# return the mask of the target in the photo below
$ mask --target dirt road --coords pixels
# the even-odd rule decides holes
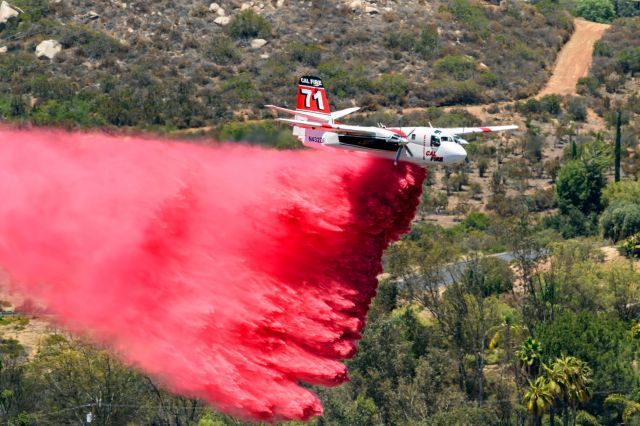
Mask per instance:
[[[549,94],[570,95],[576,94],[576,85],[579,79],[588,75],[589,68],[592,61],[593,46],[602,36],[605,31],[609,28],[609,25],[587,21],[580,19],[574,19],[575,30],[571,38],[560,51],[555,64],[553,73],[544,88],[536,97],[541,97]]]
[[[578,18],[574,19],[575,30],[570,39],[560,51],[556,60],[552,74],[545,86],[534,98],[539,98],[549,94],[568,95],[575,95],[577,82],[581,78],[587,76],[592,60],[593,46],[611,25],[592,22]],[[483,105],[473,105],[462,107],[470,113],[484,120],[489,117],[485,110],[489,105],[496,105],[502,108],[506,105],[515,103],[512,101]],[[590,119],[594,118],[594,114],[590,114]],[[461,108],[459,107],[451,107],[447,109]]]

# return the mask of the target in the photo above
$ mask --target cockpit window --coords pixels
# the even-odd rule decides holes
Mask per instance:
[[[431,146],[434,147],[439,147],[441,143],[440,144],[440,139],[438,136],[432,135],[431,138]]]
[[[445,136],[442,136],[441,139],[441,141],[446,142],[450,141],[449,140],[449,137]]]

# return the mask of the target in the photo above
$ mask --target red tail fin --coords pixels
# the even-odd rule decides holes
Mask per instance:
[[[310,76],[303,76],[300,80],[298,88],[297,106],[296,109],[302,111],[307,111],[324,114],[330,114],[330,109],[325,90],[321,78]]]

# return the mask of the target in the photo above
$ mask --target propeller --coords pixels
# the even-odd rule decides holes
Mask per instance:
[[[409,148],[408,146],[409,142],[409,139],[413,133],[418,129],[414,128],[409,134],[402,138],[398,143],[400,146],[396,154],[394,165],[398,166],[397,165],[400,158],[403,150],[406,150],[408,156],[412,157],[414,156],[412,152]]]

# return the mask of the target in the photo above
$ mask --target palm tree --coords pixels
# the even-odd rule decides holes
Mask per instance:
[[[576,422],[576,410],[578,405],[587,401],[591,398],[592,394],[591,380],[592,372],[587,363],[574,357],[576,372],[577,373],[569,394],[569,402],[572,408],[572,425],[575,426]]]
[[[538,374],[541,361],[541,344],[536,340],[530,337],[522,343],[520,350],[516,352],[517,357],[525,368],[527,375],[531,378],[536,377]]]
[[[541,425],[542,414],[553,404],[554,398],[548,388],[546,379],[543,376],[536,378],[534,382],[529,381],[529,388],[525,393],[523,397],[523,402],[529,412],[533,415],[534,425],[539,426]]]
[[[585,362],[570,356],[562,356],[555,360],[551,368],[545,368],[550,385],[550,390],[561,400],[563,407],[563,425],[568,426],[569,420],[569,407],[572,408],[573,425],[575,425],[576,415],[576,407],[591,398],[591,370]]]
[[[640,415],[640,403],[632,400],[620,394],[609,394],[605,399],[604,404],[611,406],[618,406],[623,408],[622,416],[622,420],[624,424],[630,424],[633,417]]]

